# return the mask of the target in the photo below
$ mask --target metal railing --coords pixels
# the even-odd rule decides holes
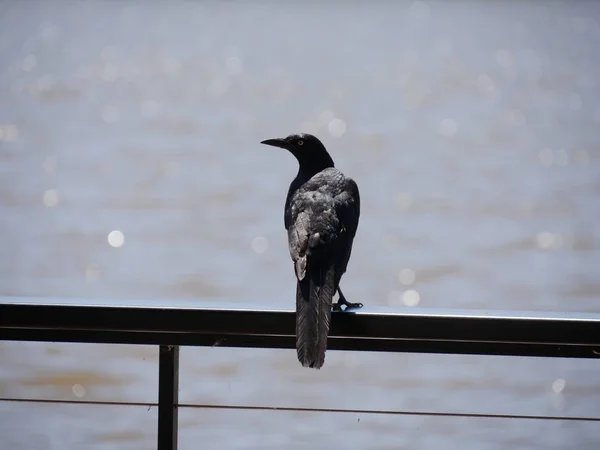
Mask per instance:
[[[43,300],[34,303],[17,298],[0,298],[0,340],[138,344],[159,345],[158,450],[177,449],[178,407],[228,408],[258,410],[289,410],[474,417],[600,421],[597,417],[562,417],[511,415],[464,414],[433,412],[383,411],[201,405],[181,405],[178,400],[179,364],[179,346],[208,346],[274,348],[295,348],[295,313],[291,310],[231,308],[213,306],[181,307],[137,306],[110,306],[78,304],[53,304]],[[341,350],[525,356],[532,357],[600,358],[600,314],[547,314],[523,312],[435,310],[398,310],[364,308],[354,312],[333,312],[328,349]],[[103,402],[69,401],[69,403],[99,404]],[[5,401],[30,401],[26,400],[0,398]],[[104,402],[111,404],[130,404],[134,403]]]

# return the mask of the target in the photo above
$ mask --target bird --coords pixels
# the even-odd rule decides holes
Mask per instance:
[[[361,308],[363,303],[349,303],[340,289],[340,278],[346,271],[359,221],[360,211],[360,198],[358,186],[354,180],[346,176],[334,166],[334,161],[321,141],[311,134],[300,133],[281,138],[264,140],[260,143],[286,149],[296,158],[299,165],[298,173],[289,186],[284,208],[284,224],[287,231],[289,252],[294,265],[294,272],[297,280],[296,293],[296,347],[298,360],[305,367],[320,369],[324,363],[332,310],[339,311],[345,308]],[[338,302],[334,304],[332,299],[337,291]]]

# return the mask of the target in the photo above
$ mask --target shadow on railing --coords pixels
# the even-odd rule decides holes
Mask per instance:
[[[159,394],[157,403],[109,402],[74,400],[48,400],[0,398],[0,401],[105,405],[158,406],[158,450],[177,449],[178,409],[183,407],[223,409],[321,412],[484,418],[586,421],[600,421],[600,417],[575,417],[378,410],[303,408],[182,404],[178,402],[179,364],[179,349],[180,345],[271,348],[295,348],[295,313],[289,310],[206,307],[109,306],[77,304],[54,304],[44,300],[34,303],[17,298],[0,298],[0,340],[105,343],[158,345],[160,349],[159,368]],[[578,358],[600,358],[600,314],[545,314],[521,312],[434,310],[395,311],[387,309],[375,310],[366,308],[355,312],[333,313],[328,349],[335,350],[435,353]]]

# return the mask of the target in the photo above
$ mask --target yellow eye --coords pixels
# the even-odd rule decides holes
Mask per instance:
[[[304,144],[303,140],[298,140],[297,143],[298,146],[302,146]]]

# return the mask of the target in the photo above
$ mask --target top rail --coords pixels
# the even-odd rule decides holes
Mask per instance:
[[[150,306],[122,306],[76,303],[57,303],[47,299],[0,298],[0,340],[76,342],[170,345],[278,348],[294,348],[295,314],[292,310],[274,309],[253,309],[241,306],[224,307],[219,305],[201,304],[186,307]],[[395,309],[366,307],[360,310],[333,313],[328,349],[344,350],[469,354],[589,358],[600,358],[600,314],[592,314],[446,310],[428,309]]]

